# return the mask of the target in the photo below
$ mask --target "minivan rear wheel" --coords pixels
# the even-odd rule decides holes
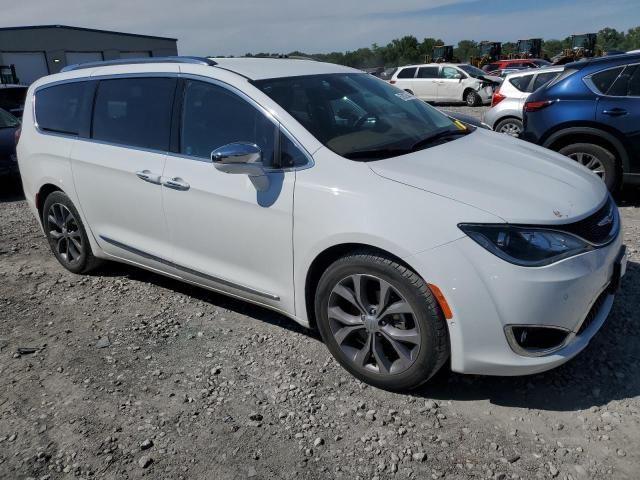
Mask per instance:
[[[52,252],[63,267],[74,273],[86,273],[94,269],[100,262],[93,254],[85,229],[77,210],[67,195],[60,191],[56,191],[48,195],[43,205],[42,216],[43,227]]]
[[[606,185],[609,191],[614,191],[618,186],[619,176],[617,170],[615,156],[608,150],[598,145],[587,143],[574,143],[566,146],[560,149],[559,153],[565,155],[581,164],[589,169],[596,175],[600,177]]]
[[[362,252],[348,255],[336,261],[323,274],[316,289],[315,304],[316,321],[322,339],[338,362],[354,376],[367,383],[387,390],[405,390],[417,387],[434,375],[442,366],[448,357],[448,336],[443,314],[426,282],[412,270],[387,257],[373,253]]]

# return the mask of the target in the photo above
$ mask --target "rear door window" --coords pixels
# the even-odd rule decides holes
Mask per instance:
[[[78,135],[82,129],[84,108],[90,100],[88,97],[92,91],[90,82],[75,82],[56,85],[38,90],[35,95],[35,113],[37,125],[41,130],[72,135]]]
[[[98,140],[116,144],[165,151],[169,150],[172,109],[177,80],[173,78],[127,78],[100,81],[96,95],[93,119],[92,138]]]
[[[640,67],[636,65],[631,66],[627,66],[621,74],[617,78],[607,92],[607,95],[612,96],[640,96]]]
[[[522,92],[527,92],[528,87],[531,82],[533,75],[523,75],[509,79],[509,82],[517,89]]]
[[[435,66],[437,67],[423,67],[419,68],[417,78],[421,78],[430,79],[437,78],[439,73],[439,67]]]
[[[602,94],[607,94],[607,93],[624,69],[624,65],[620,67],[606,70],[596,73],[591,76],[591,81],[593,85],[598,92]]]
[[[398,73],[397,78],[405,79],[408,78],[414,78],[416,72],[416,68],[404,68]]]

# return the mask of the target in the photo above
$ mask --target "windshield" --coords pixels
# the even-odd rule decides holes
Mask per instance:
[[[465,126],[455,121],[408,93],[398,89],[381,80],[366,74],[330,74],[280,78],[257,81],[253,83],[280,105],[322,143],[337,154],[353,159],[368,160],[392,157],[430,146],[426,139],[468,132]]]
[[[480,69],[474,66],[467,64],[463,64],[465,65],[458,65],[458,67],[474,78],[478,78],[481,76],[486,76],[487,73]]]
[[[4,110],[0,109],[0,128],[13,128],[19,126],[19,121],[15,117]]]

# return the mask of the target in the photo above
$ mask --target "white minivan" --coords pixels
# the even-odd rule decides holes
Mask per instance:
[[[418,65],[411,65],[400,67],[395,71],[389,82],[422,100],[430,102],[464,102],[469,106],[477,106],[490,103],[494,89],[502,82],[502,78],[490,76],[485,72],[469,64],[437,63]]]
[[[352,374],[376,387],[399,390],[415,387],[430,378],[449,359],[455,372],[503,375],[532,374],[560,365],[582,351],[606,320],[626,266],[618,210],[602,182],[588,170],[558,153],[453,120],[415,97],[375,77],[350,68],[305,60],[247,58],[207,59],[173,57],[84,64],[37,81],[29,88],[17,152],[25,196],[58,261],[71,272],[86,273],[102,259],[124,262],[268,307],[318,331],[332,354]]]

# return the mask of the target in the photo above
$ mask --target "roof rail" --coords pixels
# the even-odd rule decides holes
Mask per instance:
[[[66,66],[61,69],[61,72],[65,72],[104,66],[124,65],[154,63],[171,63],[194,64],[212,66],[216,65],[217,63],[209,58],[189,56],[169,56],[165,57],[147,57],[123,59],[117,59],[113,60],[89,62],[80,64],[74,64]]]

